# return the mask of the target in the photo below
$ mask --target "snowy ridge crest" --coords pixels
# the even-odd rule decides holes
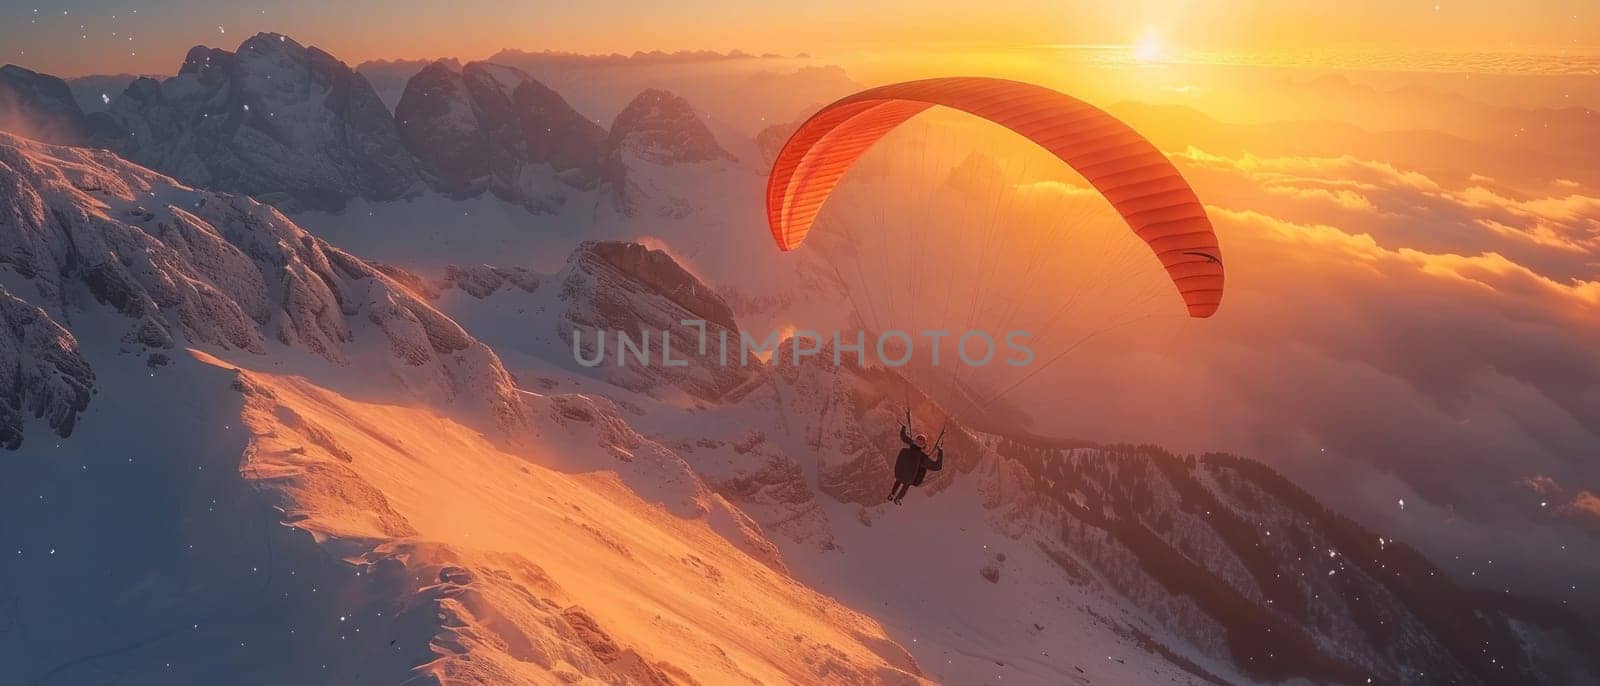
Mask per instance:
[[[271,344],[303,350],[337,365],[371,364],[427,400],[463,403],[505,422],[520,413],[510,377],[489,349],[417,296],[370,265],[306,233],[273,208],[243,197],[190,189],[104,152],[44,145],[0,133],[0,220],[8,229],[0,240],[4,280],[12,297],[36,303],[40,311],[69,317],[101,305],[121,316],[112,323],[124,352],[160,351],[191,344],[263,355]],[[80,384],[86,379],[69,357],[50,362]],[[57,430],[71,429],[70,411],[48,411]],[[42,336],[50,329],[40,325],[28,335]],[[80,400],[64,405],[82,410]]]

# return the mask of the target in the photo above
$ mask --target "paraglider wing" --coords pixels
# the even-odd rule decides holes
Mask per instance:
[[[1194,192],[1167,158],[1139,133],[1102,110],[1067,95],[1036,85],[994,78],[962,77],[921,80],[883,86],[850,95],[823,108],[798,128],[775,159],[766,190],[769,227],[780,250],[795,250],[805,239],[824,202],[848,170],[875,142],[906,121],[932,106],[950,107],[993,122],[1028,138],[1072,167],[1102,194],[1164,266],[1193,318],[1210,317],[1221,302],[1224,279],[1220,248],[1210,221]]]

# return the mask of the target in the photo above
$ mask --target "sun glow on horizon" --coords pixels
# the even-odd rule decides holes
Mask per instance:
[[[1166,61],[1170,56],[1169,50],[1165,42],[1159,34],[1152,31],[1144,34],[1133,47],[1133,56],[1138,62],[1153,63]]]

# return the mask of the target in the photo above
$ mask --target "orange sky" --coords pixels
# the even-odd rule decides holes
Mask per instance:
[[[845,55],[928,48],[957,51],[1057,44],[1130,44],[1152,34],[1179,48],[1213,50],[1364,48],[1452,50],[1580,50],[1600,47],[1600,9],[1587,2],[1532,0],[1514,5],[1486,0],[1399,2],[1358,0],[1336,3],[1295,3],[1260,0],[1139,0],[1117,3],[1052,0],[1014,0],[977,6],[964,0],[816,0],[804,3],[758,3],[712,0],[663,3],[646,0],[609,0],[563,5],[486,0],[451,2],[358,0],[336,3],[283,0],[233,3],[169,0],[144,3],[121,0],[68,0],[43,7],[15,4],[0,10],[0,59],[59,74],[172,71],[187,48],[198,43],[230,47],[258,31],[278,31],[326,49],[350,63],[386,57],[482,57],[504,48],[590,52],[695,49]]]

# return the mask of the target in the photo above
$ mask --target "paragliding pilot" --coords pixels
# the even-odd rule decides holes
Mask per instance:
[[[894,470],[895,482],[892,487],[888,499],[899,505],[911,486],[921,486],[927,471],[938,471],[942,469],[944,456],[942,448],[943,431],[930,450],[927,434],[919,433],[912,436],[909,430],[910,418],[908,410],[906,423],[901,426],[900,439],[906,446],[898,452]],[[930,452],[937,457],[930,457]]]

